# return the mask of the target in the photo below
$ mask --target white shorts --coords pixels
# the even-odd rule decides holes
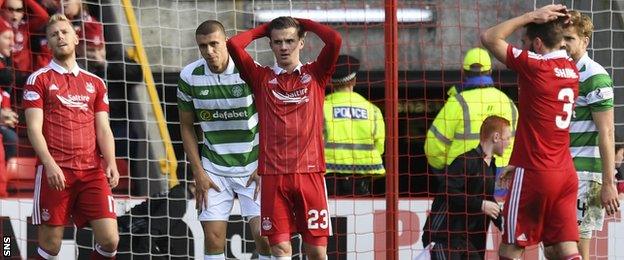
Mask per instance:
[[[208,193],[207,206],[199,212],[198,221],[228,221],[234,202],[235,195],[238,194],[241,210],[241,215],[246,219],[260,215],[260,198],[259,193],[256,200],[253,199],[256,182],[252,183],[248,188],[246,185],[249,177],[223,177],[206,172],[207,176],[221,189],[220,193],[213,189],[209,189]]]

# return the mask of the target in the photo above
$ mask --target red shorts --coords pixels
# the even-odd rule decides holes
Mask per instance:
[[[52,189],[48,184],[44,168],[42,165],[38,165],[36,171],[32,221],[34,225],[44,224],[53,226],[66,225],[69,221],[71,216],[75,225],[79,228],[86,226],[91,220],[106,218],[116,218],[114,207],[114,202],[110,188],[106,179],[104,171],[100,168],[82,171],[62,168],[66,181],[66,186],[64,190],[60,191]]]
[[[576,206],[578,187],[578,179],[574,169],[563,171],[531,171],[518,167],[515,172],[510,191],[507,193],[503,213],[503,243],[516,245],[522,247],[534,245],[543,242],[545,246],[567,241],[579,241],[579,234],[576,219]]]
[[[331,223],[328,208],[326,189],[323,173],[312,173],[308,174],[266,175],[261,176],[261,234],[268,237],[271,245],[291,240],[289,235],[296,232],[300,233],[306,243],[319,246],[327,246],[327,237],[331,235]]]

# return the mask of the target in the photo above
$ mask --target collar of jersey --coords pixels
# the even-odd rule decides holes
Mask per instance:
[[[583,66],[585,66],[591,59],[589,57],[587,51],[579,60],[576,64],[577,70],[579,70],[579,73]]]
[[[273,67],[273,70],[276,75],[281,75],[279,74],[287,73],[287,70],[284,69],[278,66],[277,62]],[[297,71],[297,72],[301,73],[301,69],[302,65],[300,62],[295,68],[293,71]]]
[[[227,75],[234,74],[236,73],[235,69],[235,65],[231,57],[229,57],[228,64],[226,68],[223,73],[217,74],[212,72],[209,67],[205,59],[202,58],[204,66],[205,74],[206,75],[208,76],[213,75]]]
[[[565,58],[569,58],[566,51],[564,50],[558,50],[542,55],[543,60],[544,59],[548,59]]]
[[[52,69],[60,74],[65,74],[70,73],[74,75],[74,76],[78,76],[80,69],[76,63],[73,68],[70,70],[68,70],[61,66],[54,62],[56,61],[52,60],[49,65]]]

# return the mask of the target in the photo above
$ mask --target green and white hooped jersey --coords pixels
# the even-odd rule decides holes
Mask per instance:
[[[602,183],[602,164],[598,144],[599,133],[592,117],[592,112],[596,112],[605,111],[613,108],[613,99],[614,95],[612,79],[603,67],[599,64],[591,59],[585,54],[576,64],[580,75],[579,94],[570,127],[570,151],[580,180],[590,180]]]
[[[200,152],[204,169],[216,175],[227,177],[245,177],[250,175],[257,169],[258,161],[258,145],[259,141],[258,116],[254,105],[252,92],[248,85],[242,80],[230,57],[227,69],[221,74],[212,73],[204,59],[200,59],[188,65],[181,71],[177,89],[178,109],[186,111],[193,111],[201,127],[203,134],[203,145],[201,145]]]

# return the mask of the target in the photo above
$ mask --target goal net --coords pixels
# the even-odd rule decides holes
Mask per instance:
[[[86,10],[103,23],[107,65],[103,76],[109,89],[111,126],[115,137],[117,161],[122,177],[119,187],[114,190],[120,232],[119,259],[203,259],[203,236],[191,190],[192,174],[183,150],[180,134],[176,90],[179,73],[184,66],[200,58],[194,35],[196,27],[205,19],[221,20],[229,37],[279,16],[286,15],[308,18],[328,24],[341,33],[343,40],[341,53],[356,57],[361,63],[355,91],[384,111],[386,102],[397,102],[398,151],[384,151],[398,157],[397,173],[398,183],[398,210],[392,213],[398,221],[396,248],[388,248],[386,242],[386,183],[384,177],[353,174],[327,177],[333,235],[329,240],[328,259],[385,259],[387,250],[396,250],[400,259],[414,259],[424,255],[422,233],[435,191],[424,148],[427,131],[448,97],[448,91],[462,82],[462,60],[468,49],[480,46],[479,34],[492,25],[554,1],[474,0],[398,1],[398,101],[385,98],[385,49],[394,42],[384,39],[384,0],[281,1],[155,0],[82,0]],[[37,244],[36,227],[31,224],[35,155],[28,141],[24,123],[15,128],[18,138],[17,155],[7,162],[9,197],[0,199],[0,233],[9,238],[10,256],[15,259],[34,256]],[[605,67],[613,78],[615,87],[616,132],[622,136],[624,112],[620,98],[624,96],[624,4],[620,1],[590,1],[571,0],[562,2],[569,7],[591,15],[595,28],[588,54]],[[249,227],[242,218],[237,202],[228,223],[225,257],[232,259],[251,259],[257,257]],[[601,231],[595,233],[591,245],[592,258],[617,259],[624,256],[616,247],[622,234],[614,231],[623,227],[620,214],[607,218]],[[94,246],[90,229],[76,230],[70,225],[66,229],[59,259],[86,259]],[[517,76],[498,61],[493,61],[493,78],[496,86],[517,103]],[[274,58],[266,39],[259,39],[246,49],[262,65],[274,65]],[[315,35],[308,32],[301,58],[304,63],[315,59],[324,43]],[[495,258],[501,234],[493,225],[488,231],[486,258]],[[293,256],[304,260],[302,239],[293,235]],[[524,257],[531,259],[543,257],[539,248],[530,248]],[[518,33],[509,41],[520,46]],[[505,189],[499,188],[496,195],[502,199]],[[393,123],[392,118],[385,116],[386,127]]]

